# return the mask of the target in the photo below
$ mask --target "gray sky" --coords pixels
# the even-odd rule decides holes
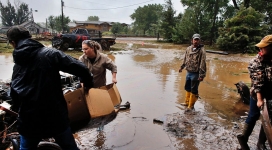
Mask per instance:
[[[138,7],[150,4],[165,4],[165,0],[64,0],[64,7],[63,9],[64,15],[68,16],[72,20],[82,21],[86,21],[88,16],[98,16],[101,21],[108,21],[125,23],[129,24],[132,23],[130,16]],[[27,4],[28,6],[34,10],[38,10],[37,12],[33,11],[33,14],[35,22],[45,22],[46,18],[47,18],[51,15],[56,16],[61,15],[61,0],[18,0]],[[185,11],[184,9],[180,1],[181,0],[172,0],[173,6],[177,13]],[[0,0],[5,6],[6,4],[6,0]],[[10,0],[11,4],[14,5],[14,0]]]

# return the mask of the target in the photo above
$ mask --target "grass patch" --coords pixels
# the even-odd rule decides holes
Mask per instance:
[[[218,60],[218,58],[214,58],[214,60]]]
[[[111,49],[109,50],[114,51],[120,51],[124,49],[125,48],[115,47],[111,47]]]
[[[46,46],[52,45],[52,42],[50,41],[38,41],[41,43]]]
[[[232,74],[235,76],[239,76],[241,74],[235,73]]]
[[[10,44],[8,46],[7,43],[0,43],[0,52],[3,53],[12,53],[14,49]]]
[[[248,53],[249,56],[256,56],[256,53]]]
[[[111,45],[111,50],[114,51],[119,51],[125,49],[128,45],[125,43],[118,43],[114,44],[112,47]]]

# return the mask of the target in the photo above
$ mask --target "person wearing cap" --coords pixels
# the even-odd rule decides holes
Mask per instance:
[[[186,50],[184,59],[179,71],[180,73],[185,68],[187,72],[186,74],[185,91],[186,91],[185,98],[185,103],[180,104],[187,107],[186,111],[192,110],[194,109],[194,105],[198,98],[198,88],[201,81],[205,78],[206,74],[206,53],[204,49],[204,45],[200,44],[200,34],[194,34],[192,37],[192,41],[190,42],[193,44],[189,46]]]
[[[15,64],[13,70],[11,85],[12,109],[18,112],[17,122],[18,124],[17,129],[20,135],[20,149],[27,150],[36,149],[40,141],[45,138],[54,138],[57,144],[64,150],[78,150],[76,143],[69,125],[68,111],[66,102],[64,98],[59,71],[70,73],[81,78],[85,88],[89,88],[93,87],[92,76],[87,67],[82,63],[76,59],[56,49],[46,47],[42,44],[32,39],[28,30],[21,26],[11,26],[7,32],[7,36],[8,42],[14,47],[13,58]]]
[[[254,45],[259,49],[259,53],[250,62],[248,67],[249,73],[251,79],[250,98],[250,109],[246,120],[244,126],[242,134],[237,135],[238,140],[241,146],[241,149],[249,150],[250,149],[247,143],[248,139],[252,132],[256,123],[260,116],[260,109],[264,104],[264,99],[266,99],[269,113],[269,117],[272,118],[272,108],[270,107],[272,103],[272,96],[271,92],[272,86],[272,35],[266,35],[258,44]],[[266,149],[265,145],[266,137],[262,126],[259,135],[259,139],[257,143],[257,149]]]

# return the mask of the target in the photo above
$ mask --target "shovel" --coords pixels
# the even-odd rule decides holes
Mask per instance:
[[[264,100],[264,103],[263,110],[261,110],[261,115],[262,125],[266,135],[270,148],[272,148],[272,130],[269,117],[267,107],[266,100]]]

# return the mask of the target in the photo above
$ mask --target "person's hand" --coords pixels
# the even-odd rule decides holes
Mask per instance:
[[[117,80],[118,79],[114,78],[112,79],[112,83],[113,83],[117,84]]]
[[[204,78],[199,77],[198,79],[199,81],[203,81]]]
[[[180,68],[179,71],[181,73],[183,69]]]
[[[90,87],[83,87],[85,95],[86,93],[87,95],[90,89]]]

